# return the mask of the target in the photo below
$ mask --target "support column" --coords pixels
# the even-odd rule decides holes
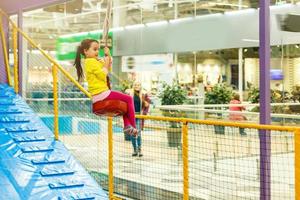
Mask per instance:
[[[238,65],[238,69],[239,73],[238,75],[239,79],[237,80],[239,80],[238,85],[240,100],[242,103],[243,99],[243,48],[239,48],[238,57],[239,60]]]
[[[125,5],[125,2],[122,0],[113,0],[113,8],[116,8],[112,10],[113,14],[112,19],[112,27],[109,28],[114,28],[126,26],[126,15],[127,17],[126,9],[123,7],[121,6]],[[126,80],[127,78],[127,76],[125,76],[125,73],[122,73],[122,65],[121,67],[122,59],[121,55],[116,57],[114,55],[113,60],[113,65],[112,69],[114,74],[118,76],[121,79],[119,80],[115,78],[112,79],[112,84],[113,86],[118,85],[122,85],[121,80]],[[118,43],[113,43],[113,49],[117,49],[118,47],[117,48]],[[117,8],[118,7],[122,7],[121,8]],[[114,33],[113,36],[114,38]]]
[[[0,83],[8,83],[7,72],[5,63],[4,58],[5,60],[4,55],[3,49],[1,46],[0,51]],[[8,20],[4,17],[2,17],[3,27],[2,27],[5,35],[5,39],[7,43],[7,48],[6,48],[8,51],[8,39],[9,27]],[[2,47],[2,43],[0,39],[0,43]],[[0,19],[1,21],[1,17]]]
[[[260,0],[259,19],[259,48],[260,80],[260,88],[260,124],[270,124],[270,7],[270,0]],[[270,165],[271,159],[270,155],[271,151],[271,140],[270,131],[263,130],[259,131],[260,145],[260,200],[271,200],[271,172]]]

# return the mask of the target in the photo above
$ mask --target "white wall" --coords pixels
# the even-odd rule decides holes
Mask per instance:
[[[150,54],[174,52],[200,51],[207,50],[258,46],[258,42],[245,41],[245,39],[255,40],[259,40],[259,27],[258,10],[252,9],[222,14],[201,16],[184,21],[175,23],[168,23],[163,25],[152,27],[147,26],[134,29],[126,29],[122,31],[114,32],[114,55],[117,56],[127,55]],[[291,13],[300,13],[300,5],[285,5],[271,8],[271,44],[275,45],[283,43],[285,44],[300,43],[300,33],[280,32],[276,19],[276,14]]]

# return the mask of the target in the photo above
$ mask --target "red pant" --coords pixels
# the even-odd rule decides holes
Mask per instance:
[[[124,127],[131,125],[132,126],[135,128],[136,128],[135,117],[134,104],[133,99],[134,98],[129,95],[116,91],[111,91],[110,95],[104,100],[120,100],[126,103],[127,103],[127,114],[126,112],[123,116]]]

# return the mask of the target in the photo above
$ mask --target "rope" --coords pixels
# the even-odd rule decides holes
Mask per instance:
[[[104,42],[105,47],[107,47],[108,39],[109,26],[110,22],[111,15],[112,9],[112,0],[107,0],[107,7],[106,14],[103,25],[103,29],[102,42]]]
[[[103,25],[103,31],[102,40],[100,37],[101,41],[101,44],[105,47],[107,47],[108,41],[109,26],[112,12],[112,0],[107,0],[107,6],[106,13]],[[125,81],[120,78],[111,71],[109,73],[119,81],[119,82],[124,83]]]

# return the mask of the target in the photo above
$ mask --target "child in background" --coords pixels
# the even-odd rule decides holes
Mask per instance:
[[[136,127],[135,118],[133,99],[131,96],[115,91],[111,91],[108,86],[107,81],[107,75],[111,66],[111,58],[109,48],[105,47],[104,50],[105,55],[104,59],[98,59],[99,47],[99,43],[97,40],[89,39],[84,39],[78,47],[74,65],[76,68],[78,79],[78,81],[82,81],[85,77],[87,81],[88,85],[88,90],[91,94],[93,103],[100,101],[107,100],[119,100],[124,101],[127,105],[127,113],[123,114],[124,128],[124,133],[131,135],[137,135],[137,131]],[[83,73],[83,69],[81,65],[81,55],[84,55],[84,60],[85,74]]]
[[[245,116],[243,114],[239,113],[229,113],[229,120],[238,121],[246,120]],[[235,93],[233,98],[230,102],[230,104],[241,104],[240,99],[240,98],[239,94]],[[240,111],[240,112],[246,109],[244,108],[246,107],[240,106],[229,106],[229,111],[233,111],[235,112]],[[240,135],[246,135],[244,128],[239,128]]]
[[[134,100],[135,113],[138,114],[146,115],[148,113],[150,104],[150,100],[147,94],[143,94],[142,91],[141,83],[136,81],[136,82],[133,83],[133,89],[127,91],[131,97],[132,95]],[[141,132],[143,129],[144,124],[144,120],[138,119],[136,119],[136,122],[138,131],[138,135],[136,136],[131,136],[131,139],[133,148],[133,152],[132,156],[139,156],[139,157],[143,156],[141,149]]]

